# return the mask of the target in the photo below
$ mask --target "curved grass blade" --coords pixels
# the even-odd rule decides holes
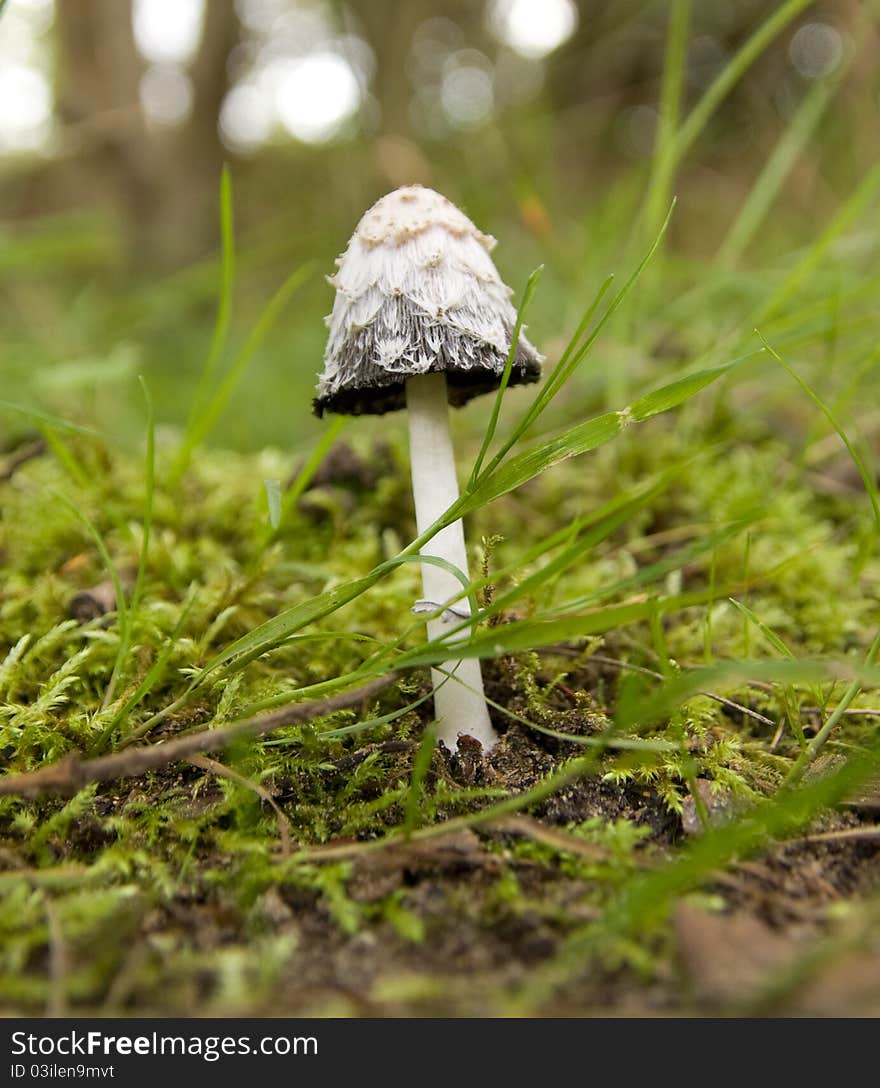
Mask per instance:
[[[217,312],[209,350],[196,389],[185,434],[188,435],[198,418],[211,387],[228,338],[231,317],[236,268],[233,195],[231,175],[228,165],[224,165],[221,172],[219,197],[221,245],[221,282]]]
[[[664,210],[669,206],[676,163],[675,150],[685,73],[688,34],[691,11],[691,0],[672,0],[668,23],[657,129],[652,160],[652,166],[645,206],[648,232],[656,233]]]
[[[868,468],[850,440],[843,428],[829,408],[819,396],[766,340],[760,331],[756,331],[766,350],[771,356],[797,383],[800,387],[822,412],[842,441],[859,473],[871,503],[877,528],[880,532],[880,500],[874,475]]]
[[[195,417],[186,434],[174,468],[173,480],[178,480],[184,471],[196,447],[204,441],[226,408],[240,380],[289,300],[306,281],[312,270],[312,264],[305,264],[293,272],[281,285],[265,307],[219,385],[204,407]]]
[[[763,167],[716,254],[718,261],[727,266],[736,264],[761,227],[789,174],[815,131],[840,85],[840,78],[833,78],[816,82],[804,98]]]
[[[630,293],[659,247],[667,229],[675,207],[674,199],[655,239],[642,259],[579,347],[575,347],[580,334],[586,330],[602,299],[614,280],[609,276],[603,283],[555,369],[523,417],[512,429],[509,435],[480,477],[472,477],[474,488],[501,464],[507,454],[546,409],[552,400],[580,363],[586,358],[602,331]],[[470,494],[473,487],[469,485],[465,492],[465,497]]]
[[[675,169],[696,141],[719,106],[736,85],[742,76],[780,33],[803,11],[812,4],[814,0],[789,0],[771,14],[759,28],[749,37],[708,88],[688,116],[679,130],[670,154],[671,168]]]
[[[765,324],[769,319],[776,316],[787,301],[822,263],[834,242],[854,223],[871,204],[880,192],[880,163],[865,176],[855,191],[837,212],[830,223],[786,276],[780,285],[752,319],[755,325]]]
[[[487,429],[476,458],[471,477],[471,484],[478,478],[482,465],[495,434],[502,405],[519,344],[525,313],[534,293],[544,266],[540,266],[529,275],[521,304],[518,309],[505,366],[495,398]]]
[[[305,491],[333,444],[346,423],[346,416],[336,416],[324,431],[312,452],[299,470],[292,484],[281,497],[280,507],[277,524],[272,527],[273,531],[267,537],[267,544],[276,539],[290,512]]]
[[[565,460],[595,449],[617,437],[629,423],[642,422],[682,404],[732,369],[735,364],[727,364],[720,367],[691,374],[638,399],[621,411],[606,413],[583,424],[578,424],[557,436],[517,455],[495,470],[487,470],[476,483],[443,518],[444,524],[454,511],[454,519],[478,508],[518,487]]]
[[[74,423],[63,418],[32,407],[18,404],[4,399],[0,399],[0,409],[11,411],[24,416],[37,424],[47,425],[52,428],[67,430],[86,436],[103,440],[105,436],[99,431],[93,428]]]
[[[724,661],[692,669],[672,677],[648,695],[622,699],[615,720],[618,728],[624,729],[664,720],[691,698],[700,694],[704,689],[715,692],[734,689],[755,680],[791,685],[801,684],[811,686],[822,680],[856,680],[867,686],[880,686],[880,669],[871,661],[864,665],[845,659],[828,657],[821,659],[776,659]]]
[[[466,642],[456,643],[453,648],[444,640],[433,640],[399,657],[395,664],[399,668],[437,664],[449,659],[452,649],[456,658],[474,657],[485,658],[513,654],[603,633],[621,626],[650,619],[654,610],[668,611],[703,603],[707,594],[696,593],[667,598],[662,601],[646,600],[614,605],[594,610],[586,614],[551,620],[540,618],[516,621],[498,626]]]

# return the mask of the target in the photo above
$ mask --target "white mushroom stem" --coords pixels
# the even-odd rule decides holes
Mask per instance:
[[[446,379],[442,372],[409,377],[406,384],[413,489],[418,532],[423,533],[455,502],[459,494],[450,429]],[[478,739],[485,750],[491,750],[498,738],[491,723],[485,698],[479,658],[445,661],[442,671],[432,669],[437,737],[455,752],[459,735],[464,734]],[[419,553],[444,559],[469,576],[462,523],[460,519],[438,532]],[[452,573],[434,564],[424,563],[422,567],[423,592],[426,599],[440,605],[462,591],[461,583]],[[429,639],[442,638],[450,628],[439,616],[427,623]],[[466,598],[456,602],[456,611],[468,615],[471,607]]]

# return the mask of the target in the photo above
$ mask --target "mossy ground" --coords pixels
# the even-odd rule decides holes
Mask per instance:
[[[243,743],[199,766],[181,763],[147,776],[91,786],[68,799],[0,799],[0,1003],[6,1013],[234,1015],[559,1014],[712,1011],[832,1011],[816,996],[828,971],[843,972],[834,998],[850,1013],[876,1010],[877,956],[870,950],[879,844],[864,831],[877,804],[870,797],[805,821],[781,843],[765,840],[670,889],[627,931],[609,923],[609,913],[635,899],[642,881],[687,854],[694,827],[773,795],[826,708],[840,698],[840,683],[725,687],[738,708],[699,694],[670,716],[636,730],[642,739],[674,741],[668,752],[610,751],[523,812],[488,822],[471,819],[495,801],[533,789],[586,750],[577,742],[603,732],[633,687],[706,663],[792,654],[802,659],[863,657],[876,621],[880,573],[868,511],[835,444],[806,460],[799,453],[808,413],[743,421],[736,409],[750,394],[734,387],[684,417],[662,417],[585,459],[573,460],[471,516],[467,525],[475,569],[498,570],[536,541],[659,469],[682,466],[669,486],[559,577],[516,604],[516,616],[619,586],[615,601],[708,590],[707,601],[578,641],[486,661],[484,671],[501,742],[487,759],[466,744],[454,755],[424,745],[431,701],[393,717],[428,691],[426,670],[409,671],[373,704]],[[108,577],[94,544],[59,492],[93,520],[122,574],[137,568],[145,498],[143,463],[85,438],[71,439],[78,483],[46,452],[0,482],[0,747],[5,771],[21,771],[115,743],[177,698],[211,655],[285,608],[364,573],[414,536],[405,448],[394,430],[380,446],[365,429],[333,453],[276,535],[268,526],[263,480],[288,478],[292,465],[283,453],[199,452],[178,487],[166,482],[174,446],[160,444],[146,580],[116,692],[104,707],[121,633],[115,614],[69,619],[71,598]],[[353,671],[375,645],[398,640],[414,621],[408,610],[419,594],[418,567],[409,563],[295,640],[206,687],[148,734],[151,741],[233,719],[260,702]],[[876,717],[852,712],[832,739],[830,759],[871,742]],[[739,984],[721,985],[707,964],[750,957],[758,962]],[[117,726],[113,716],[156,664],[164,661],[150,692]],[[874,965],[867,984],[845,973],[854,960]],[[375,849],[378,838],[403,827],[414,834]],[[496,593],[530,572],[501,579]],[[870,693],[852,705],[871,711]]]
[[[529,298],[538,264],[546,268],[527,315],[530,337],[549,358],[543,385],[508,393],[484,468],[507,435],[517,436],[509,457],[468,489],[467,537],[485,611],[469,648],[479,648],[500,742],[488,758],[465,741],[454,754],[432,747],[430,698],[423,618],[409,611],[420,590],[417,563],[399,561],[415,532],[401,419],[346,423],[343,449],[310,413],[331,291],[321,278],[362,212],[402,170],[408,141],[384,139],[381,87],[368,124],[324,145],[273,147],[241,160],[220,179],[220,256],[157,277],[124,241],[142,233],[99,212],[27,222],[31,173],[15,164],[0,283],[0,1013],[205,1015],[880,1013],[880,951],[877,944],[880,591],[878,266],[875,19],[790,2],[731,19],[682,1],[617,21],[590,19],[586,52],[573,41],[548,63],[542,97],[497,111],[483,126],[412,143],[419,171],[497,238],[500,275]],[[9,795],[7,776],[215,728],[265,709],[349,689],[395,669],[394,682],[364,704],[138,776],[101,781],[66,797]],[[463,484],[476,460],[489,412],[483,397],[456,413],[455,437]],[[808,76],[794,60],[801,15],[841,55]],[[639,77],[623,88],[612,71],[631,31]],[[620,135],[638,126],[649,157],[623,160]],[[302,462],[318,469],[309,489],[288,486]]]

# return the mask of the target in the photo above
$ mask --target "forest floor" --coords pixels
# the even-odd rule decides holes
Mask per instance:
[[[865,666],[855,692],[844,664],[863,661],[876,619],[880,572],[858,479],[838,442],[804,466],[771,431],[693,459],[695,423],[663,415],[640,438],[570,461],[466,519],[474,560],[486,575],[482,605],[509,590],[517,597],[489,628],[499,643],[528,648],[487,657],[483,675],[501,740],[488,756],[465,738],[453,754],[431,743],[428,670],[406,664],[363,702],[141,774],[0,798],[0,1006],[6,1014],[398,1016],[771,1014],[868,1015],[880,1013],[877,881],[880,875],[874,675]],[[86,758],[149,747],[323,695],[327,680],[357,673],[376,646],[418,646],[418,567],[408,563],[303,631],[243,661],[224,653],[285,610],[326,594],[396,552],[413,533],[405,448],[361,438],[334,446],[276,531],[268,525],[263,479],[284,479],[291,466],[280,452],[198,454],[180,484],[166,484],[168,455],[160,445],[147,520],[144,466],[75,435],[60,460],[36,442],[4,454],[0,533],[0,755],[6,772],[31,774],[77,752]],[[639,487],[645,474],[675,464],[680,468],[568,565],[550,570],[545,556],[517,565],[526,544]],[[847,691],[847,711],[801,777],[791,772]],[[555,638],[568,615],[605,617],[594,635]],[[146,519],[152,528],[142,579],[136,575]],[[106,561],[130,607],[122,621]]]
[[[220,177],[220,255],[173,272],[151,273],[104,212],[4,224],[0,294],[0,1015],[449,1016],[880,1015],[880,489],[879,236],[874,17],[810,22],[783,39],[808,5],[790,0],[728,39],[729,19],[690,42],[688,3],[673,4],[667,33],[632,20],[643,76],[622,97],[603,86],[574,111],[556,109],[552,85],[482,126],[412,144],[416,163],[499,238],[499,272],[517,288],[522,328],[547,357],[542,383],[479,399],[456,413],[453,427],[469,556],[473,618],[452,629],[458,655],[480,658],[498,744],[487,754],[465,736],[452,753],[434,742],[429,668],[449,660],[449,647],[426,639],[405,427],[400,417],[320,423],[309,415],[331,293],[320,275],[353,227],[354,205],[412,159],[370,124],[324,146],[277,147],[235,169],[246,187],[234,210],[230,171]],[[789,54],[744,91],[729,96],[774,41]],[[30,207],[28,173],[14,161],[12,190]],[[624,23],[602,30],[617,57]],[[662,66],[656,112],[647,102]]]

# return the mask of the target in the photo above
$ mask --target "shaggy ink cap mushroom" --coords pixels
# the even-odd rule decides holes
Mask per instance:
[[[504,371],[516,321],[510,288],[503,283],[490,256],[496,240],[482,232],[448,199],[430,189],[414,184],[385,195],[364,214],[329,283],[337,289],[333,309],[327,320],[330,332],[314,405],[318,417],[326,411],[349,415],[380,414],[404,408],[406,379],[418,375],[442,371],[446,377],[449,404],[459,407],[478,395],[498,389]],[[542,357],[521,331],[509,380],[510,386],[538,381]]]
[[[457,500],[459,494],[448,409],[499,387],[510,351],[516,319],[509,288],[502,282],[488,253],[495,244],[447,199],[429,189],[411,185],[384,196],[362,218],[330,282],[336,289],[327,348],[314,404],[316,413],[377,414],[407,408],[414,502],[419,536],[425,534]],[[462,735],[476,738],[488,751],[497,740],[485,699],[479,659],[455,659],[456,642],[447,635],[446,621],[470,617],[470,601],[455,601],[463,588],[452,569],[469,577],[462,522],[458,519],[434,534],[421,548],[421,556],[445,561],[445,567],[429,561],[422,564],[423,601],[417,602],[413,611],[437,613],[427,624],[429,639],[446,641],[452,659],[432,671],[437,738],[453,751]],[[508,384],[530,383],[539,379],[541,356],[520,332]]]

